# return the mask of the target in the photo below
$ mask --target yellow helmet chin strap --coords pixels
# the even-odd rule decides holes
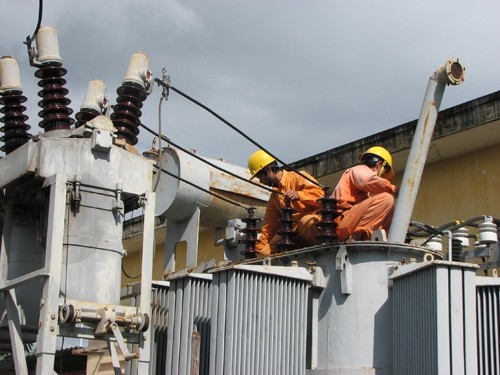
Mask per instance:
[[[385,167],[388,163],[387,161],[383,160],[382,163],[381,167],[378,173],[379,178],[380,177],[384,174],[385,174]]]

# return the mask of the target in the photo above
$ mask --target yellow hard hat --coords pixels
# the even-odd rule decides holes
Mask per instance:
[[[394,172],[392,164],[392,157],[390,153],[384,148],[380,146],[373,146],[368,149],[362,154],[361,159],[366,155],[368,154],[375,155],[384,160],[382,172],[385,168],[389,170],[381,175],[387,179],[391,179],[394,175]]]
[[[251,179],[254,178],[257,173],[270,164],[277,160],[262,150],[258,150],[252,154],[249,158],[248,163],[248,168],[251,174]]]

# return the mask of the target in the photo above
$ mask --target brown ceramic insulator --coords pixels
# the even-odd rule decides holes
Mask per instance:
[[[326,196],[318,200],[322,204],[322,209],[317,212],[321,215],[321,221],[317,224],[320,230],[320,232],[317,237],[323,244],[330,244],[339,238],[337,237],[336,230],[337,224],[335,220],[341,213],[336,207],[337,200],[328,196]]]
[[[245,259],[251,259],[257,256],[256,246],[258,229],[257,228],[257,224],[260,220],[254,216],[254,211],[250,209],[248,212],[248,217],[242,219],[246,226],[242,231],[245,235],[245,250],[240,253],[244,255]]]
[[[45,132],[62,129],[69,129],[74,122],[70,116],[74,111],[67,106],[72,102],[66,97],[68,90],[64,87],[66,80],[62,77],[68,72],[58,63],[50,63],[43,66],[35,72],[35,76],[40,79],[38,86],[43,88],[37,93],[42,99],[38,104],[42,109],[38,114],[42,119],[38,124]]]
[[[31,127],[25,123],[28,118],[29,117],[23,113],[27,108],[21,104],[26,101],[26,97],[22,95],[22,91],[14,90],[13,91],[5,92],[0,96],[0,102],[3,106],[0,111],[4,116],[0,118],[0,122],[5,124],[0,130],[4,134],[0,139],[4,144],[0,149],[2,151],[8,154],[27,142],[28,140],[32,138],[32,135],[27,132]]]
[[[117,104],[113,106],[113,112],[110,117],[117,131],[117,138],[125,140],[128,144],[133,145],[137,144],[140,124],[140,118],[142,114],[141,110],[143,103],[147,96],[147,92],[141,85],[130,82],[126,82],[117,89]]]
[[[84,124],[90,121],[102,113],[94,109],[86,108],[82,108],[75,116],[76,119],[75,128],[79,128],[80,127]]]
[[[281,227],[277,234],[280,235],[281,239],[277,246],[279,252],[287,251],[293,249],[295,245],[291,238],[298,234],[293,231],[293,225],[294,221],[292,218],[293,213],[297,211],[292,208],[289,200],[287,199],[285,202],[285,207],[279,209],[281,216],[280,223]]]

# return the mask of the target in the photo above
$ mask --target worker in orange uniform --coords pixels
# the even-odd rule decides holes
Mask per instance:
[[[399,189],[389,181],[394,175],[391,155],[385,148],[375,145],[362,154],[359,164],[346,170],[343,174],[332,194],[332,198],[336,199],[337,208],[343,213],[335,219],[338,225],[336,230],[340,241],[353,240],[357,241],[370,240],[373,231],[380,229],[389,230],[394,210],[395,197]]]
[[[312,182],[317,180],[305,172],[299,172],[308,178],[308,180],[295,172],[289,172],[278,166],[276,159],[262,150],[258,150],[251,155],[248,161],[248,168],[251,174],[251,179],[256,178],[263,184],[274,188],[268,202],[262,226],[260,239],[255,246],[261,256],[267,255],[278,252],[278,245],[282,238],[277,234],[281,228],[280,221],[281,215],[279,210],[285,206],[285,200],[289,199],[293,212],[292,216],[293,224],[293,231],[298,235],[292,236],[291,240],[297,248],[320,243],[316,237],[320,233],[316,224],[321,220],[321,216],[316,213],[321,207],[319,199],[324,197],[323,189],[319,185]]]

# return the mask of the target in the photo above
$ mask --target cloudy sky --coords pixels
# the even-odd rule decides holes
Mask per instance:
[[[108,97],[113,105],[132,53],[139,51],[149,54],[153,76],[160,77],[163,67],[167,70],[173,86],[201,102],[229,121],[242,132],[288,163],[313,155],[418,118],[429,77],[449,57],[459,57],[466,68],[466,80],[461,86],[446,88],[441,110],[500,90],[500,0],[446,0],[440,1],[364,0],[232,0],[44,0],[42,24],[57,29],[63,65],[69,72],[66,76],[72,108],[78,112],[89,80],[100,79],[106,83]],[[244,165],[256,146],[208,113],[172,91],[162,107],[162,128],[165,135],[182,147],[195,149],[200,155]],[[38,86],[23,41],[35,31],[39,0],[1,0],[0,23],[0,55],[11,55],[18,60],[33,135],[43,130],[38,126]],[[143,107],[142,122],[152,129],[158,130],[158,105],[162,91],[156,86]],[[142,129],[137,149],[141,152],[150,148],[152,137]]]

